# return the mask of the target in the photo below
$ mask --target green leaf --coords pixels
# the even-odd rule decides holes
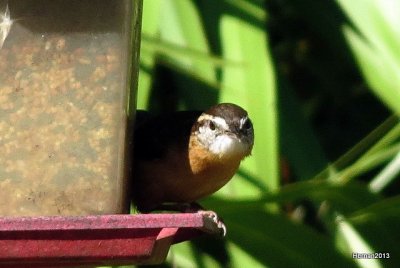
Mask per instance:
[[[347,26],[344,28],[344,32],[364,76],[367,82],[376,95],[395,113],[400,114],[400,107],[398,104],[400,100],[400,91],[397,89],[400,82],[400,53],[398,48],[400,47],[400,40],[399,33],[400,21],[397,15],[400,10],[400,4],[395,1],[381,1],[375,0],[355,1],[337,0],[354,24],[359,33]]]
[[[266,204],[275,202],[282,204],[290,202],[296,202],[306,200],[310,200],[319,203],[324,201],[328,201],[329,206],[345,213],[351,213],[366,206],[370,205],[379,200],[378,195],[370,193],[366,186],[358,183],[351,183],[343,185],[324,180],[311,180],[287,185],[276,191],[268,194],[264,194],[257,198],[247,199],[230,199],[219,197],[213,197],[203,201],[203,205],[223,214],[226,212],[232,213],[235,211],[245,211],[249,209],[263,208]]]
[[[247,210],[245,211],[224,213],[224,220],[227,226],[229,226],[227,237],[235,244],[263,264],[273,267],[318,267],[323,263],[325,267],[357,267],[350,260],[339,253],[328,238],[321,235],[303,225],[296,224],[283,217],[275,215],[268,214],[263,210]]]
[[[161,0],[154,0],[152,1],[143,1],[142,29],[142,37],[140,59],[139,79],[138,83],[137,104],[137,109],[146,109],[149,102],[150,94],[150,90],[153,80],[153,71],[155,63],[155,59],[156,55],[154,50],[151,48],[146,49],[145,44],[143,44],[143,36],[149,35],[150,36],[154,36],[158,33],[159,29],[159,19],[161,8]]]
[[[354,53],[357,61],[362,72],[369,85],[376,95],[395,113],[400,114],[400,107],[398,104],[400,101],[400,92],[397,86],[400,82],[400,68],[389,59],[385,58],[382,54],[373,49],[371,46],[352,30],[348,27],[344,27],[344,31]]]
[[[337,222],[337,232],[338,240],[341,240],[345,244],[344,249],[349,256],[355,253],[372,253],[376,252],[368,243],[353,227],[353,226],[346,221],[345,218],[340,216]],[[372,259],[354,258],[360,267],[374,267],[379,268],[383,267],[378,259]]]
[[[400,250],[398,246],[398,242],[400,238],[400,234],[398,231],[398,227],[400,224],[400,196],[397,196],[385,199],[355,211],[347,216],[347,220],[368,243],[373,248],[375,252],[390,253],[390,259],[382,259],[381,262],[386,267],[399,267],[400,263]]]
[[[164,11],[161,15],[161,22],[160,27],[161,33],[160,38],[168,42],[200,52],[207,54],[209,54],[209,50],[208,41],[205,34],[199,14],[193,2],[188,0],[176,1],[172,1],[168,0],[163,2]],[[216,76],[213,64],[207,61],[192,60],[199,56],[197,55],[189,54],[182,57],[175,57],[174,61],[181,64],[181,67],[188,68],[197,75],[204,80],[216,82]]]
[[[233,268],[249,267],[256,268],[264,268],[269,266],[265,263],[261,262],[259,259],[255,258],[247,251],[233,242],[229,241],[228,245],[227,246],[230,252],[232,265]]]
[[[317,137],[314,133],[310,123],[308,122],[303,114],[299,103],[295,96],[295,92],[287,85],[282,81],[280,86],[278,95],[279,99],[279,114],[280,118],[279,123],[281,156],[281,160],[283,164],[287,163],[290,174],[289,176],[295,177],[299,180],[304,180],[312,178],[329,163],[324,155],[322,148],[318,141]],[[285,167],[281,167],[281,172],[285,173]]]
[[[391,198],[387,198],[379,202],[374,203],[370,205],[360,209],[348,216],[348,220],[354,223],[358,223],[360,224],[366,221],[379,221],[386,218],[390,218],[394,216],[400,216],[400,196],[396,196]]]
[[[243,63],[243,66],[225,66],[222,71],[222,87],[220,95],[220,101],[237,103],[247,109],[254,125],[255,133],[255,143],[252,154],[241,166],[242,176],[249,182],[244,182],[238,178],[234,178],[230,184],[223,190],[227,194],[232,194],[242,196],[249,196],[257,194],[266,189],[277,189],[279,184],[278,155],[278,144],[276,94],[275,76],[265,31],[243,20],[226,15],[221,18],[220,26],[224,58]],[[256,185],[250,188],[249,180],[256,181]]]
[[[379,174],[375,176],[371,182],[369,184],[369,189],[373,192],[380,192],[394,180],[397,178],[400,172],[400,153],[397,153],[397,154]]]

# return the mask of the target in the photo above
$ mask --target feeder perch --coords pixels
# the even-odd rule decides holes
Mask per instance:
[[[190,239],[205,233],[212,234],[219,234],[220,230],[211,218],[197,213],[182,213],[178,214],[150,214],[128,215],[79,216],[63,217],[59,216],[45,217],[0,217],[0,267],[89,267],[105,265],[152,264],[163,263],[171,245]]]

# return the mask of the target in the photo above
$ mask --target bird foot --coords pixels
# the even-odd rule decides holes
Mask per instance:
[[[227,229],[224,223],[220,217],[218,216],[216,212],[208,210],[199,210],[196,212],[203,216],[205,216],[212,219],[217,225],[220,230],[220,233],[222,237],[226,237],[225,236],[227,232]]]
[[[206,210],[199,204],[195,202],[191,202],[193,203],[165,203],[158,206],[156,210],[173,210],[180,211],[184,213],[198,213],[211,219],[215,222],[217,226],[220,231],[222,237],[226,237],[225,236],[227,232],[227,229],[222,219],[218,216],[216,212],[210,210]]]

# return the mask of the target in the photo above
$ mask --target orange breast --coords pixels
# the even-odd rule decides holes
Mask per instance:
[[[235,173],[239,166],[242,157],[239,156],[228,159],[224,159],[210,153],[197,143],[197,140],[191,138],[189,146],[191,150],[179,150],[175,148],[171,148],[164,159],[155,161],[142,163],[137,166],[135,181],[135,187],[140,187],[138,196],[136,202],[143,208],[151,208],[165,202],[193,202],[213,193],[219,189],[229,181]]]

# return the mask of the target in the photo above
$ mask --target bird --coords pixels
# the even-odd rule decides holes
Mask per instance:
[[[211,107],[205,111],[183,111],[155,116],[145,112],[138,112],[134,124],[132,158],[133,159],[132,200],[139,212],[146,213],[157,210],[176,210],[184,212],[201,212],[209,215],[217,221],[219,220],[215,212],[204,210],[196,201],[210,195],[225,185],[235,174],[242,160],[251,154],[254,143],[254,133],[253,124],[246,110],[234,103],[221,103]],[[219,226],[226,229],[223,223],[219,222]]]

